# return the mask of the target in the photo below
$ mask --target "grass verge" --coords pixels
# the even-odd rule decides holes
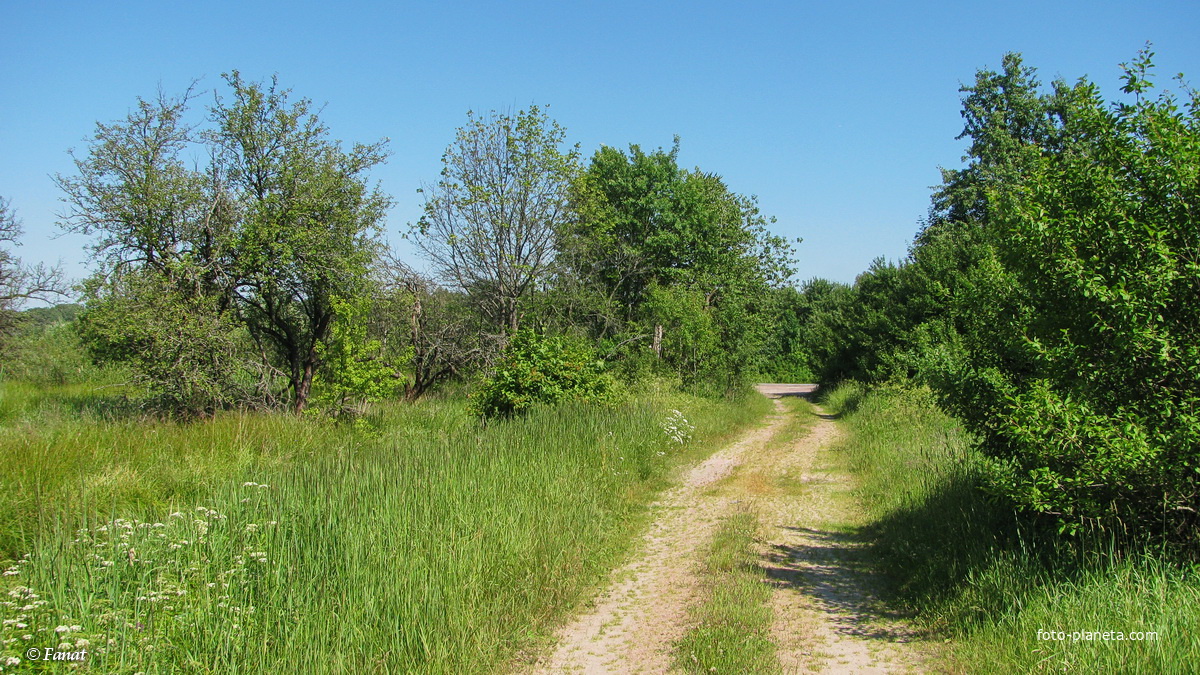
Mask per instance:
[[[1131,550],[1095,540],[1064,539],[1017,518],[1010,510],[989,500],[979,488],[985,459],[956,422],[938,409],[928,391],[886,388],[869,392],[852,383],[825,395],[825,407],[843,415],[849,434],[842,452],[860,482],[859,497],[868,512],[867,535],[888,582],[888,601],[913,611],[927,628],[948,638],[955,668],[981,673],[1047,670],[1078,672],[1189,672],[1200,657],[1200,567],[1162,551]]]
[[[763,405],[748,401],[712,401],[656,389],[618,407],[565,406],[537,411],[523,419],[483,426],[465,414],[461,399],[380,406],[362,425],[340,425],[287,415],[225,413],[205,422],[183,423],[98,415],[76,408],[72,393],[36,392],[36,403],[18,401],[23,392],[6,389],[8,415],[0,427],[0,534],[10,560],[0,585],[0,667],[26,669],[28,648],[89,649],[89,667],[99,672],[479,672],[495,670],[538,644],[625,553],[652,497],[679,467],[711,451],[764,413]],[[42,663],[38,669],[67,671],[66,663]]]

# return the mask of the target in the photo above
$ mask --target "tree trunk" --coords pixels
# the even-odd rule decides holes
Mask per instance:
[[[657,358],[661,358],[663,334],[664,330],[662,324],[657,324],[655,325],[652,348]]]
[[[311,389],[315,368],[315,354],[311,354],[304,364],[301,377],[297,384],[295,391],[295,395],[294,412],[298,414],[305,410]]]

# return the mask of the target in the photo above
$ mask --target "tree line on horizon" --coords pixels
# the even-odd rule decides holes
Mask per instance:
[[[364,402],[398,396],[413,400],[450,379],[489,379],[492,400],[476,406],[483,414],[512,414],[542,400],[604,397],[618,382],[654,374],[675,377],[686,387],[718,393],[737,389],[770,363],[774,298],[792,274],[790,244],[771,233],[753,198],[732,193],[717,174],[679,167],[677,150],[601,147],[588,162],[542,108],[468,116],[444,154],[440,181],[421,190],[425,214],[405,231],[435,271],[426,277],[399,260],[383,241],[384,217],[393,200],[369,175],[388,155],[386,141],[348,145],[333,140],[311,100],[295,97],[275,80],[248,83],[234,70],[197,122],[194,91],[139,101],[123,120],[98,124],[86,150],[73,154],[76,172],[54,178],[64,196],[63,230],[92,236],[91,275],[80,284],[83,309],[72,328],[93,361],[123,367],[154,409],[187,417],[227,408],[354,411]],[[0,305],[0,312],[11,318],[17,299],[66,292],[57,277],[54,287],[25,285]],[[20,232],[6,201],[2,220]],[[26,269],[5,257],[5,273]]]

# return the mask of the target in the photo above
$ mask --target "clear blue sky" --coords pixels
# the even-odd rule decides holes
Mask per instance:
[[[26,228],[25,244],[16,252],[28,261],[63,261],[72,277],[86,275],[84,237],[54,237],[60,196],[49,176],[74,171],[67,148],[83,150],[96,122],[122,118],[140,96],[181,92],[197,77],[202,88],[218,87],[221,73],[236,68],[249,80],[265,79],[274,73],[298,95],[328,104],[322,116],[337,137],[350,142],[391,138],[392,157],[374,175],[397,202],[387,225],[393,242],[420,213],[418,186],[437,180],[441,155],[467,112],[544,104],[588,156],[600,145],[665,147],[681,136],[681,163],[722,175],[734,191],[757,195],[779,234],[801,238],[798,279],[820,276],[848,283],[876,257],[901,258],[927,209],[930,187],[939,181],[938,166],[958,167],[962,152],[959,88],[982,66],[997,67],[1005,51],[1020,51],[1045,81],[1089,76],[1111,97],[1118,95],[1118,63],[1131,59],[1147,40],[1154,42],[1161,84],[1180,71],[1200,80],[1200,2],[784,2],[778,3],[530,2],[246,2],[35,2],[7,0],[0,15],[0,193],[11,200]]]

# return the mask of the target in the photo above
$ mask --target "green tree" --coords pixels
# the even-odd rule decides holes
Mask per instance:
[[[987,194],[994,186],[1009,184],[1030,162],[1025,149],[1033,147],[1052,152],[1061,145],[1062,88],[1044,95],[1034,69],[1025,66],[1019,54],[1004,54],[1001,70],[979,69],[973,83],[961,88],[964,128],[958,138],[970,140],[962,169],[943,170],[943,183],[934,192],[930,212],[906,259],[895,265],[876,263],[855,282],[855,302],[840,313],[840,336],[832,338],[840,347],[818,359],[822,379],[912,377],[933,386],[942,404],[978,429],[993,428],[1016,382],[1032,366],[1016,336],[1031,311],[1024,288],[1001,261],[1003,233]]]
[[[571,217],[567,190],[578,169],[578,148],[562,149],[566,132],[537,105],[513,114],[468,115],[468,123],[458,130],[454,143],[444,152],[441,180],[425,190],[424,214],[412,230],[417,245],[443,278],[468,295],[501,334],[510,334],[519,330],[525,302],[537,285],[545,280],[555,253],[555,234]]]
[[[772,357],[784,360],[786,367],[782,370],[824,382],[835,382],[845,378],[854,365],[848,362],[855,356],[846,328],[848,324],[847,316],[855,302],[854,289],[847,285],[816,277],[802,284],[799,290],[792,288],[784,289],[783,298],[775,308],[777,337],[773,344]]]
[[[145,268],[190,295],[223,293],[229,288],[228,241],[235,217],[233,204],[220,174],[188,167],[185,155],[203,141],[186,119],[193,92],[190,88],[183,96],[174,99],[161,93],[155,100],[140,99],[123,121],[97,124],[86,155],[80,156],[71,151],[77,174],[55,177],[66,205],[60,224],[66,231],[93,236],[92,255],[100,273],[123,272],[130,268]]]
[[[187,122],[191,90],[182,97],[140,101],[124,120],[98,126],[86,154],[75,157],[77,174],[57,177],[68,207],[61,223],[67,230],[94,235],[93,258],[99,267],[89,286],[84,333],[95,353],[134,363],[147,387],[170,407],[195,412],[240,403],[286,398],[295,411],[304,410],[341,302],[365,291],[387,197],[367,183],[365,172],[383,160],[383,144],[357,145],[346,151],[331,138],[307,99],[294,100],[273,81],[268,85],[247,83],[235,72],[225,77],[231,95],[217,98],[210,112],[211,127],[202,130]],[[190,169],[183,157],[199,148],[210,162]],[[277,391],[281,379],[287,392]]]
[[[677,162],[678,147],[647,153],[633,145],[627,153],[607,146],[598,150],[572,190],[578,219],[560,235],[559,246],[565,274],[585,289],[588,300],[577,309],[597,337],[618,343],[647,345],[657,354],[668,354],[668,361],[689,379],[736,380],[754,366],[766,333],[766,290],[785,281],[791,274],[790,248],[782,238],[771,235],[754,199],[734,194],[717,175],[680,169]],[[697,333],[706,325],[707,337]],[[683,317],[685,308],[695,316]]]
[[[1063,143],[1051,151],[1027,144],[1022,172],[989,189],[989,204],[998,220],[1003,264],[1018,279],[1033,309],[1018,336],[1033,366],[1009,401],[1001,426],[992,433],[1006,463],[999,487],[1026,508],[1058,514],[1067,528],[1096,518],[1109,524],[1137,522],[1194,543],[1200,508],[1200,361],[1200,267],[1196,215],[1200,208],[1200,94],[1183,84],[1184,102],[1168,92],[1154,93],[1151,54],[1147,49],[1124,69],[1124,91],[1132,101],[1106,104],[1095,85],[1083,80],[1069,89],[1061,88]]]
[[[331,139],[308,99],[290,100],[290,91],[279,89],[275,80],[268,85],[245,82],[236,71],[224,78],[232,91],[229,102],[219,98],[212,112],[217,127],[206,136],[219,152],[217,170],[224,175],[242,217],[230,237],[236,258],[233,294],[241,317],[256,342],[283,365],[295,411],[305,409],[315,375],[321,364],[321,345],[331,334],[339,302],[366,291],[372,261],[378,252],[377,238],[389,198],[367,183],[366,172],[385,159],[384,142],[355,145],[347,152]]]
[[[393,396],[402,388],[401,374],[394,365],[386,360],[382,341],[369,335],[366,315],[372,308],[372,297],[364,294],[349,298],[336,298],[333,303],[335,318],[330,328],[329,336],[318,344],[318,355],[323,366],[315,377],[313,388],[315,401],[338,417],[357,418],[363,411],[362,405]]]
[[[55,177],[67,204],[59,223],[65,230],[93,236],[92,257],[96,267],[93,277],[84,283],[86,309],[80,319],[80,333],[94,357],[134,365],[133,374],[161,407],[177,412],[203,414],[231,404],[269,401],[267,382],[254,379],[267,373],[256,365],[253,352],[238,344],[235,318],[231,313],[231,291],[234,281],[231,233],[236,224],[236,206],[217,172],[188,167],[183,156],[203,140],[186,118],[194,93],[190,90],[174,99],[161,93],[153,100],[141,99],[122,121],[98,123],[86,154],[72,153],[77,173]]]

